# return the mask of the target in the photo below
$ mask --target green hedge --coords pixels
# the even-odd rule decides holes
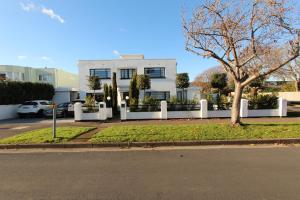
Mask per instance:
[[[55,92],[54,87],[50,84],[42,83],[20,82],[12,81],[9,81],[5,82],[0,82],[0,105],[14,104],[18,104],[31,100],[52,100],[53,97]]]

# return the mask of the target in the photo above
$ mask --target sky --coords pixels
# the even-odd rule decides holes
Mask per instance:
[[[34,0],[30,1],[18,0],[0,0],[0,64],[28,66],[35,67],[54,67],[63,69],[70,72],[79,73],[76,65],[78,60],[116,59],[123,54],[144,54],[146,58],[176,58],[178,72],[188,72],[191,80],[198,74],[206,69],[218,65],[213,59],[205,59],[187,52],[184,47],[184,37],[181,26],[181,11],[183,7],[188,8],[195,3],[194,0],[43,0]]]

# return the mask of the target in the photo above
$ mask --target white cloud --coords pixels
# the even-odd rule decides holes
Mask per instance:
[[[119,51],[115,50],[113,50],[112,53],[118,56],[120,55]]]
[[[41,11],[42,13],[47,15],[51,18],[57,20],[61,23],[64,23],[64,19],[60,16],[55,13],[52,9],[44,8],[42,8]]]
[[[16,57],[20,60],[23,60],[27,58],[27,56],[21,55],[20,55]]]
[[[33,11],[35,10],[40,12],[48,16],[52,19],[59,21],[60,23],[64,23],[66,21],[61,16],[55,13],[52,9],[44,7],[37,5],[30,1],[26,1],[28,2],[20,2],[20,5],[23,10],[28,12]]]
[[[42,57],[41,58],[41,59],[47,61],[51,61],[52,59],[50,57],[44,56]]]
[[[28,12],[35,9],[36,7],[34,3],[30,1],[26,2],[20,2],[20,5],[23,10]]]

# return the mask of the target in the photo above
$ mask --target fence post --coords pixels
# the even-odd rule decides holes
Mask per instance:
[[[128,119],[127,118],[127,110],[126,106],[127,108],[126,101],[121,101],[120,112],[121,117],[121,121],[124,120]]]
[[[206,99],[202,99],[200,102],[200,118],[208,118],[208,103]]]
[[[74,105],[74,118],[75,122],[77,121],[81,121],[82,119],[82,104],[80,102],[76,102]]]
[[[278,100],[278,109],[279,113],[278,113],[280,117],[284,117],[287,116],[287,100],[280,97]]]
[[[104,102],[100,102],[99,105],[99,113],[98,111],[99,116],[99,120],[107,120],[107,116],[106,103]]]
[[[241,99],[240,112],[240,117],[243,118],[247,118],[248,116],[248,100],[246,99]]]
[[[167,119],[167,101],[161,101],[161,119]]]

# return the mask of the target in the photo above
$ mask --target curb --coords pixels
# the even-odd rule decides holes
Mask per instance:
[[[300,144],[300,138],[291,138],[289,139],[277,139],[255,140],[215,140],[193,141],[167,142],[140,142],[124,143],[126,142],[120,143],[72,143],[58,144],[49,143],[41,144],[1,144],[0,149],[35,149],[40,148],[38,149],[55,148],[94,148],[117,147],[122,148],[127,147],[151,147],[174,146],[195,146],[218,145],[239,145],[262,144]]]

